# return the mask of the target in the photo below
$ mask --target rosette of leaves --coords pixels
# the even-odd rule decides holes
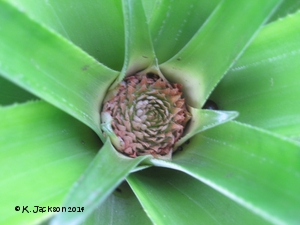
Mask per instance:
[[[300,186],[299,171],[300,133],[299,94],[300,26],[299,1],[268,0],[264,1],[209,1],[203,0],[173,1],[169,0],[145,1],[116,0],[112,1],[36,1],[6,0],[0,2],[0,72],[2,76],[0,85],[1,115],[0,138],[0,177],[1,202],[0,207],[0,224],[36,224],[47,220],[51,224],[279,224],[297,224],[299,220],[300,199],[298,193]],[[106,123],[99,118],[103,100],[108,92],[120,84],[126,77],[147,69],[162,73],[169,82],[180,84],[192,117],[182,137],[176,144],[177,152],[169,159],[158,159],[148,155],[130,158],[118,153],[101,129]],[[202,109],[209,98],[217,103],[219,110]],[[45,207],[45,212],[33,213],[35,206]],[[60,212],[64,208],[75,212]]]

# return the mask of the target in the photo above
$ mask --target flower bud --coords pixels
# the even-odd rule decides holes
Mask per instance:
[[[128,76],[117,87],[117,92],[115,89],[113,95],[103,103],[102,114],[102,123],[109,113],[111,120],[111,127],[115,135],[118,137],[119,143],[112,142],[118,151],[130,157],[136,157],[142,155],[152,155],[157,158],[168,155],[172,153],[174,145],[180,138],[183,134],[184,129],[191,116],[186,107],[184,98],[182,98],[182,89],[180,84],[170,84],[164,77],[149,72],[147,73],[138,73],[134,75]]]

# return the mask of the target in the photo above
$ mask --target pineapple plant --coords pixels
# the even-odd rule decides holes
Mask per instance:
[[[2,0],[0,4],[0,112],[1,118],[0,135],[1,185],[0,224],[242,224],[298,224],[300,203],[298,192],[300,187],[299,170],[300,130],[299,97],[299,32],[300,26],[299,1],[268,0],[264,1],[202,0],[175,1],[171,0],[139,1],[122,0],[104,1],[89,0],[82,2],[49,0],[42,1]]]

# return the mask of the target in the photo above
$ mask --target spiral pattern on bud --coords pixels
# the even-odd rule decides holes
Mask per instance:
[[[120,140],[121,145],[116,147],[118,151],[130,157],[135,157],[141,155],[151,154],[155,157],[167,155],[172,150],[174,145],[182,135],[186,124],[191,117],[185,106],[185,101],[182,97],[181,84],[171,84],[166,80],[152,73],[147,73],[147,75],[141,75],[137,74],[127,77],[119,84],[117,94],[103,104],[102,112],[109,113],[113,119],[111,125],[114,132]]]

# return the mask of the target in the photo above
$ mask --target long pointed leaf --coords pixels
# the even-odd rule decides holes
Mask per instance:
[[[229,111],[211,110],[207,110],[197,109],[190,107],[190,110],[189,110],[192,115],[192,119],[190,123],[190,124],[185,131],[187,133],[175,144],[175,148],[181,145],[185,142],[190,138],[202,131],[206,130],[224,123],[234,119],[238,116],[238,113],[234,111]]]
[[[109,224],[135,225],[150,225],[152,224],[150,220],[147,216],[144,210],[141,206],[135,195],[127,183],[123,182],[105,201],[105,202],[98,207],[88,218],[82,225]]]
[[[67,224],[78,224],[84,221],[114,190],[126,177],[130,172],[134,168],[148,156],[138,157],[133,159],[123,156],[116,151],[110,142],[109,137],[104,145],[85,172],[73,186],[73,189],[69,192],[64,204],[65,207],[72,207],[77,206],[84,207],[85,210],[73,212],[72,214],[61,212],[51,221],[50,225]]]
[[[154,224],[171,224],[184,225],[188,224],[193,225],[204,224],[215,225],[237,225],[270,224],[261,218],[247,210],[225,196],[199,181],[183,173],[175,171],[158,168],[150,168],[152,169],[130,175],[127,179],[144,208]]]
[[[193,36],[205,21],[220,1],[221,0],[199,0],[177,1],[170,0],[152,1],[145,0],[142,2],[147,2],[147,6],[145,3],[145,12],[150,11],[152,15],[149,15],[149,26],[156,54],[160,63],[164,62],[169,59],[185,46],[185,45]],[[152,4],[150,9],[149,2]]]
[[[42,26],[34,22],[25,15],[4,2],[0,1],[0,25],[1,29],[0,50],[0,73],[8,79],[72,115],[89,126],[101,135],[99,128],[99,122],[100,120],[98,111],[103,97],[107,89],[118,73],[102,65],[73,45],[61,37],[47,30]]]
[[[112,88],[117,84],[124,79],[125,75],[131,74],[138,71],[145,69],[153,63],[155,56],[148,28],[147,20],[142,3],[141,1],[137,1],[123,0],[123,9],[125,25],[125,59],[123,67],[120,75],[116,81]]]
[[[229,0],[222,1],[200,30],[196,33],[192,40],[177,54],[172,59],[161,65],[162,71],[169,80],[173,80],[183,84],[185,94],[188,96],[189,104],[196,108],[201,108],[207,98],[213,89],[225,73],[235,62],[253,38],[262,24],[281,1],[282,0],[250,1],[242,1]]]
[[[284,19],[268,25],[263,29],[231,71],[226,76],[220,83],[214,92],[212,98],[216,100],[220,108],[228,110],[235,110],[239,111],[240,115],[237,120],[270,130],[277,133],[291,137],[300,137],[300,102],[299,98],[300,94],[300,67],[297,65],[300,60],[300,12]]]
[[[300,164],[299,160],[300,154],[300,145],[273,135],[261,130],[235,122],[229,122],[201,133],[191,140],[188,148],[180,154],[175,155],[173,162],[166,162],[153,159],[151,161],[156,165],[177,169],[189,174],[217,190],[248,209],[254,213],[275,224],[298,224],[300,217],[299,211],[300,205],[299,188],[300,190]]]
[[[62,35],[87,52],[92,56],[109,67],[117,70],[121,70],[124,58],[124,23],[122,13],[122,1],[120,0],[101,1],[89,0],[82,1],[64,0],[49,0],[45,1],[27,0],[4,0],[9,2],[27,14],[32,18],[42,24],[54,30]]]
[[[101,146],[101,142],[95,133],[85,125],[63,112],[44,102],[32,102],[21,105],[0,108],[1,125],[0,126],[0,199],[0,223],[13,225],[16,224],[30,224],[39,222],[53,214],[53,207],[60,207],[64,197],[68,190],[92,160],[98,150]],[[34,206],[46,207],[47,211],[43,213],[33,213],[37,208]],[[15,210],[16,205],[20,207],[20,211]],[[52,209],[52,213],[48,210],[48,206]],[[22,207],[27,207],[28,212]]]

